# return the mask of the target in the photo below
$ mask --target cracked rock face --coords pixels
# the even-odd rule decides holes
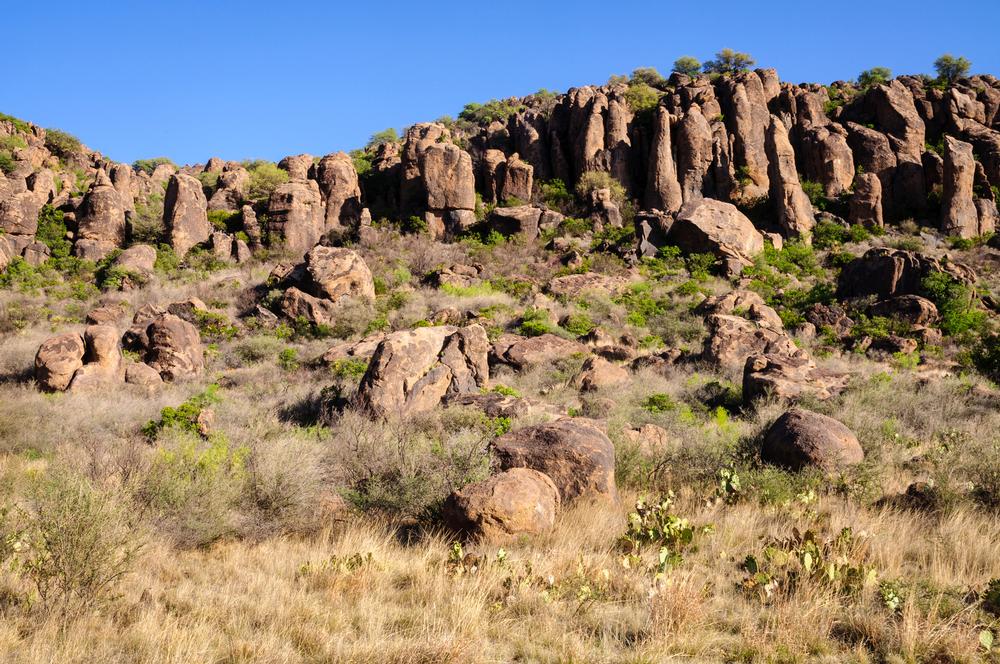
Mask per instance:
[[[357,404],[375,415],[388,416],[426,411],[435,407],[448,397],[455,395],[477,393],[488,383],[489,369],[487,360],[489,345],[485,330],[478,324],[466,327],[442,326],[420,328],[388,334],[379,344],[360,383],[356,397]]]

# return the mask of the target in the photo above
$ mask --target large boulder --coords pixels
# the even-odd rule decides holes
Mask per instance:
[[[972,145],[949,136],[944,136],[944,159],[943,192],[941,204],[941,230],[945,235],[970,238],[980,235],[979,224],[979,214],[975,203],[973,190],[976,166]]]
[[[864,255],[848,263],[841,272],[838,283],[838,297],[849,298],[874,295],[883,300],[898,295],[920,294],[922,281],[929,275],[936,272],[944,272],[964,284],[975,284],[976,276],[973,270],[961,264],[941,261],[917,252],[881,247],[877,247],[867,251]]]
[[[598,356],[592,356],[586,360],[580,370],[571,380],[571,385],[582,391],[594,391],[604,388],[620,385],[628,382],[630,378],[629,371],[623,367]]]
[[[34,363],[35,373],[35,378],[40,388],[49,391],[62,391],[67,389],[76,371],[82,367],[86,349],[83,338],[79,333],[66,333],[48,339],[42,343],[36,354]]]
[[[104,171],[99,169],[95,180],[84,198],[81,208],[78,213],[78,223],[74,253],[90,260],[98,260],[125,242],[126,220],[126,211],[120,194]]]
[[[419,159],[421,177],[426,195],[426,220],[433,236],[437,238],[448,237],[464,230],[475,222],[475,181],[471,157],[466,151],[451,143],[433,143],[424,149]]]
[[[768,397],[786,401],[795,401],[806,396],[822,400],[830,398],[841,392],[846,386],[849,376],[819,369],[814,361],[802,351],[793,355],[756,353],[748,357],[744,368],[743,379],[743,402],[749,405],[759,399]]]
[[[35,235],[37,228],[38,215],[41,207],[33,192],[23,191],[18,193],[0,196],[0,230],[5,234],[17,236],[24,236],[30,239]]]
[[[664,106],[658,106],[656,112],[646,188],[646,207],[667,212],[677,212],[684,201],[674,160],[671,137],[671,119],[669,111]]]
[[[277,186],[271,194],[268,205],[269,230],[284,249],[295,255],[302,256],[315,246],[322,236],[325,224],[324,215],[319,186],[314,180],[296,179]]]
[[[588,352],[586,346],[577,341],[566,339],[553,334],[546,333],[538,336],[526,337],[510,334],[501,335],[493,345],[490,351],[490,363],[506,365],[518,370],[524,370],[540,364],[545,364],[580,353]]]
[[[524,202],[529,202],[532,197],[534,167],[531,164],[521,159],[516,153],[507,158],[504,170],[504,175],[501,187],[501,200],[508,201],[518,200]]]
[[[315,296],[338,302],[343,298],[359,298],[373,301],[375,297],[373,277],[367,265],[360,255],[350,249],[324,246],[316,246],[306,254],[304,265],[306,277],[307,290]]]
[[[125,376],[125,369],[121,349],[120,337],[116,328],[109,325],[93,325],[86,328],[83,336],[86,349],[83,366],[76,371],[68,389],[72,391],[84,391],[100,389],[122,382]]]
[[[506,434],[495,441],[493,449],[501,468],[508,470],[514,468],[528,468],[540,471],[552,479],[558,489],[563,505],[579,498],[593,498],[614,501],[618,498],[615,480],[615,449],[607,436],[595,426],[583,418],[570,418],[523,428]]]
[[[379,344],[360,383],[356,397],[357,404],[376,416],[401,415],[429,410],[439,405],[448,396],[477,392],[488,383],[489,375],[488,356],[489,343],[484,329],[477,324],[466,327],[442,326],[420,328],[388,334]]]
[[[668,241],[688,252],[712,253],[724,261],[729,272],[735,273],[752,264],[754,258],[764,250],[764,236],[754,227],[752,222],[733,205],[714,199],[696,199],[685,204],[678,213],[677,218],[671,226],[667,237]]]
[[[551,530],[560,507],[560,497],[558,489],[550,478],[541,472],[524,468],[513,468],[481,482],[469,485],[451,494],[443,507],[444,522],[453,530],[464,535],[479,539],[495,539],[523,533],[539,533]]]
[[[882,183],[875,173],[859,173],[854,180],[854,190],[849,203],[849,221],[853,224],[858,224],[870,228],[882,228],[884,224],[882,193]]]
[[[734,166],[742,173],[744,179],[735,197],[740,200],[751,202],[767,195],[769,190],[768,161],[765,145],[765,136],[769,123],[769,110],[761,79],[754,72],[742,72],[723,79],[718,87],[726,124],[732,139],[732,158]]]
[[[175,315],[167,313],[159,315],[150,322],[146,328],[147,348],[145,362],[159,373],[164,380],[175,380],[195,377],[201,374],[204,368],[204,356],[198,330],[194,325]]]
[[[781,119],[772,114],[766,135],[765,145],[769,163],[770,197],[777,213],[778,223],[788,237],[808,237],[815,224],[812,206],[800,183],[796,166],[796,156],[788,137],[788,131]]]
[[[360,222],[361,212],[361,192],[357,172],[349,155],[342,151],[324,156],[317,166],[317,178],[324,205],[324,232],[342,233],[356,228]]]
[[[164,200],[164,221],[170,240],[171,245],[178,256],[183,257],[195,246],[208,240],[213,230],[212,226],[207,217],[207,201],[200,181],[192,176],[178,172],[170,177]]]
[[[808,179],[822,184],[825,195],[829,198],[836,198],[851,188],[855,173],[853,154],[848,144],[846,130],[838,125],[830,125],[811,127],[804,130],[801,142],[801,157],[803,164],[803,175]]]
[[[811,466],[830,471],[859,463],[864,459],[864,453],[856,437],[844,424],[830,417],[800,408],[794,408],[787,411],[776,420],[764,435],[761,456],[766,461],[796,470]]]
[[[208,210],[219,210],[234,211],[240,209],[247,195],[250,181],[250,175],[247,169],[238,164],[227,164],[219,176],[216,188],[208,202],[207,206]]]
[[[712,191],[713,136],[711,127],[698,105],[692,105],[679,123],[677,135],[677,171],[684,203],[699,199]]]

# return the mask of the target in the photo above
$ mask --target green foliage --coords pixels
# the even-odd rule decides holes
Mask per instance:
[[[694,77],[698,76],[702,68],[702,63],[697,59],[691,56],[681,56],[674,62],[672,71],[689,76]]]
[[[562,327],[575,336],[582,336],[587,334],[595,328],[595,324],[587,314],[578,312],[568,316],[562,324]]]
[[[69,257],[72,249],[72,242],[68,237],[68,231],[64,218],[63,212],[47,204],[39,212],[36,240],[41,242],[48,247],[52,258],[60,259]]]
[[[289,347],[282,350],[278,355],[278,364],[284,371],[296,371],[300,366],[300,362],[298,358],[298,349],[291,347]]]
[[[637,114],[647,114],[654,110],[658,105],[662,93],[653,87],[643,82],[631,82],[625,93],[625,99],[630,109]]]
[[[622,562],[626,568],[636,568],[642,565],[642,553],[648,547],[658,547],[658,556],[653,568],[658,575],[664,574],[669,568],[679,565],[682,561],[682,552],[692,544],[696,531],[689,521],[673,513],[675,495],[671,492],[660,500],[648,502],[644,497],[637,500],[634,510],[627,516],[625,533],[619,538],[619,547],[625,551]]]
[[[551,333],[555,331],[549,319],[549,315],[546,310],[530,308],[524,312],[516,329],[517,333],[527,337],[533,337]]]
[[[941,318],[940,329],[949,336],[960,336],[969,333],[982,332],[988,320],[986,313],[977,307],[972,288],[944,272],[934,272],[925,277],[921,285],[924,294],[936,304]]]
[[[508,386],[501,384],[496,384],[488,391],[490,392],[511,397],[518,398],[522,395],[517,390]]]
[[[563,210],[573,203],[573,196],[568,190],[564,182],[560,178],[547,181],[543,181],[539,183],[539,190],[541,195],[541,199],[548,208],[556,210]]]
[[[368,370],[368,361],[363,359],[349,358],[345,358],[332,361],[330,365],[330,370],[333,375],[338,378],[345,379],[360,380]]]
[[[166,164],[176,167],[176,164],[170,159],[166,157],[156,157],[156,158],[136,160],[133,164],[133,168],[138,171],[143,171],[150,175],[153,173],[157,166]]]
[[[401,140],[395,128],[390,128],[374,133],[370,138],[365,147],[370,150],[374,150],[384,144],[393,143],[397,143]]]
[[[854,560],[859,556],[857,539],[850,528],[845,528],[833,539],[821,539],[811,530],[801,534],[796,527],[790,537],[770,539],[759,554],[747,556],[742,566],[747,575],[741,584],[744,591],[763,600],[790,595],[805,582],[811,582],[839,593],[856,594],[875,582],[876,576],[874,568],[863,561]]]
[[[831,249],[848,242],[862,242],[869,239],[873,236],[873,231],[859,224],[855,224],[847,228],[837,222],[829,221],[821,221],[814,227],[812,236],[813,246],[820,249]]]
[[[651,284],[644,282],[639,282],[631,286],[627,291],[612,300],[626,308],[627,316],[627,322],[631,325],[638,327],[646,326],[650,319],[666,314],[670,309],[670,303],[669,298],[653,296]]]
[[[729,48],[725,48],[716,53],[716,58],[705,62],[703,66],[704,71],[710,74],[727,75],[747,70],[755,64],[755,61],[749,54],[735,51]]]
[[[209,210],[207,213],[208,220],[215,230],[232,233],[238,230],[242,227],[242,213],[223,210]]]
[[[582,174],[579,179],[575,190],[578,197],[582,200],[587,201],[593,191],[601,189],[610,189],[614,201],[620,204],[624,202],[625,198],[625,192],[623,186],[608,173],[603,171],[589,171]]]
[[[890,69],[883,67],[876,67],[864,71],[859,74],[857,81],[858,86],[863,89],[868,89],[888,82],[893,77]]]
[[[151,420],[142,427],[142,433],[149,439],[156,439],[164,429],[175,429],[186,433],[199,434],[198,419],[204,409],[221,401],[218,391],[218,384],[211,384],[201,393],[194,395],[177,407],[165,407],[161,411],[159,420]]]
[[[10,151],[0,148],[0,171],[2,171],[4,175],[10,175],[17,169],[17,163]]]
[[[658,414],[672,411],[678,406],[671,396],[665,393],[657,393],[651,395],[644,400],[642,404],[643,408],[653,414]]]
[[[630,83],[635,84],[643,84],[655,88],[663,88],[667,85],[667,81],[654,67],[643,67],[634,69],[630,78]]]
[[[971,62],[963,56],[956,57],[949,54],[944,54],[934,61],[934,66],[937,72],[939,81],[945,82],[950,85],[959,79],[967,76],[971,67]]]
[[[288,181],[289,177],[288,173],[272,162],[258,160],[245,163],[244,166],[248,169],[250,176],[247,192],[248,199],[255,202],[264,201],[268,199],[273,191],[280,185]]]
[[[40,482],[33,491],[33,510],[25,515],[25,522],[19,536],[14,569],[32,582],[45,609],[65,619],[101,604],[112,597],[117,585],[131,569],[141,546],[141,539],[130,516],[127,501],[117,494],[96,488],[82,478],[59,473]]]
[[[46,129],[45,144],[46,148],[55,155],[63,159],[69,158],[82,151],[82,144],[78,138],[64,131],[56,129]]]
[[[0,121],[11,123],[16,130],[21,133],[30,133],[31,128],[29,123],[16,117],[4,113],[0,113]]]
[[[498,121],[506,121],[510,116],[525,110],[525,106],[515,99],[501,100],[492,99],[484,104],[472,103],[467,104],[459,114],[460,119],[480,125]]]

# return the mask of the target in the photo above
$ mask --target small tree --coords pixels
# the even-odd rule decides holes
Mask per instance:
[[[398,143],[400,139],[396,129],[391,127],[373,134],[366,145],[366,149],[375,149],[384,144],[391,143]]]
[[[666,84],[666,79],[654,68],[650,67],[636,68],[632,73],[630,82],[634,84],[644,84],[654,88],[663,88]]]
[[[883,67],[875,67],[861,72],[858,77],[857,82],[858,86],[864,89],[867,89],[878,85],[887,83],[891,79],[892,74],[890,69]]]
[[[950,54],[944,54],[933,63],[937,71],[939,80],[951,84],[961,78],[967,76],[971,66],[971,62],[963,56],[955,57]]]
[[[726,48],[716,53],[716,59],[705,62],[703,68],[706,73],[725,75],[745,71],[755,64],[755,60],[747,53],[737,52],[732,49]]]
[[[703,64],[697,59],[691,56],[683,56],[674,61],[672,71],[681,74],[693,77],[697,76],[700,72]]]

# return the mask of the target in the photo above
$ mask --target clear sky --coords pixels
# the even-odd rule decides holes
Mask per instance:
[[[895,73],[931,72],[933,59],[947,51],[970,58],[974,71],[1000,75],[1000,0],[842,0],[838,2],[693,0],[548,2],[544,0],[384,2],[376,1],[103,0],[99,2],[9,0],[3,8],[5,63],[0,81],[0,111],[74,133],[90,146],[121,162],[162,155],[184,163],[202,162],[210,156],[276,159],[303,151],[318,155],[361,146],[374,131],[457,114],[465,103],[606,81],[609,75],[651,65],[667,74],[675,57],[690,54],[704,61],[723,46],[750,52],[761,66],[776,67],[783,80],[826,82],[854,77],[866,67],[887,66]]]

